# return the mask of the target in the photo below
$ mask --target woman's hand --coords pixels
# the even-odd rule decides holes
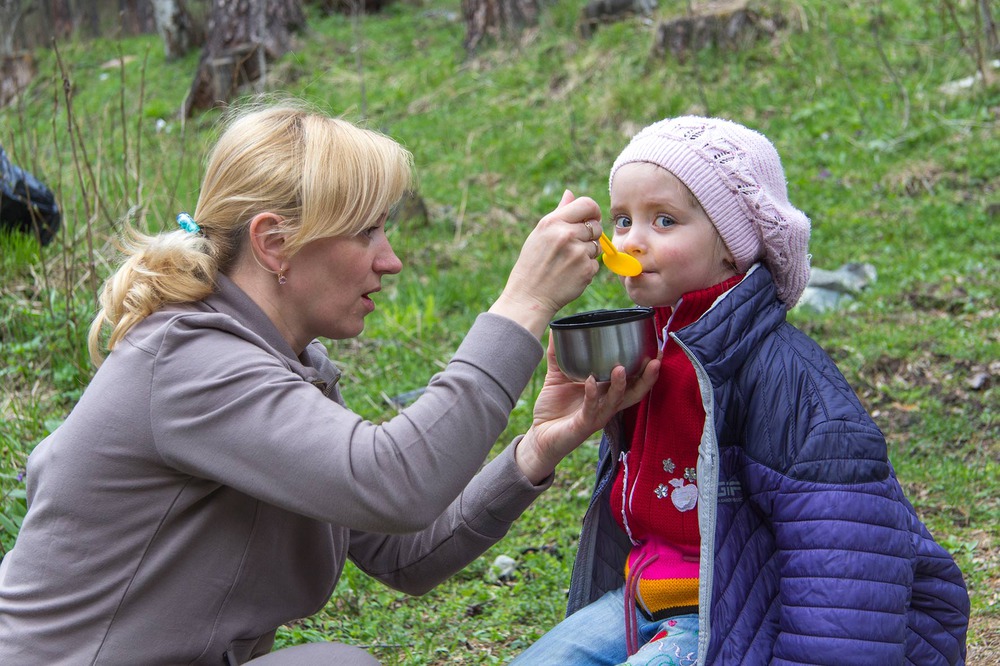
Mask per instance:
[[[641,375],[630,382],[626,381],[624,368],[619,366],[614,369],[609,382],[598,383],[592,376],[583,383],[571,381],[560,371],[556,362],[554,345],[550,336],[547,354],[547,371],[543,387],[535,403],[532,426],[519,443],[514,457],[525,476],[536,485],[551,474],[562,459],[608,422],[615,413],[636,403],[651,389],[659,373],[660,359],[648,361]]]
[[[525,241],[503,291],[489,311],[507,317],[522,325],[540,339],[549,322],[559,309],[579,296],[589,284],[599,269],[596,259],[600,251],[596,240],[601,234],[601,211],[596,202],[588,197],[576,198],[567,189],[556,209],[541,219]]]

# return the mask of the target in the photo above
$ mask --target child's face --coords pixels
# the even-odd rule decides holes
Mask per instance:
[[[616,172],[611,192],[611,217],[615,225],[613,242],[617,249],[633,256],[642,263],[643,271],[639,276],[621,278],[631,301],[643,306],[673,306],[683,294],[715,285],[734,275],[731,257],[710,219],[684,184],[668,171],[652,163],[638,162],[624,165]]]

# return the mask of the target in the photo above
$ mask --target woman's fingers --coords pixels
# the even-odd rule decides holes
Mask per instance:
[[[623,398],[622,409],[626,408],[640,401],[651,389],[656,382],[661,368],[661,360],[659,358],[648,361],[641,374],[629,384]]]
[[[616,375],[613,370],[611,381],[603,382],[597,382],[593,376],[588,377],[583,384],[584,395],[577,416],[580,432],[584,438],[602,428],[614,414],[622,400],[624,392],[624,371],[619,378],[623,381],[616,381]]]
[[[599,383],[591,376],[584,384],[584,399],[581,409],[581,416],[587,427],[594,426],[594,430],[603,428],[615,413],[636,403],[646,395],[655,383],[660,369],[660,361],[655,359],[648,362],[640,375],[629,382],[623,367],[619,366],[614,369],[608,382]]]
[[[590,197],[568,198],[573,196],[568,190],[557,208],[545,216],[540,221],[540,225],[557,222],[582,225],[577,230],[576,236],[579,240],[588,241],[594,239],[599,233],[595,235],[592,230],[599,227],[601,216],[600,206]],[[589,221],[592,223],[591,229],[587,228],[585,223]]]
[[[579,296],[589,284],[599,269],[593,244],[590,238],[595,228],[599,229],[600,209],[594,200],[587,197],[576,198],[568,189],[563,195],[557,208],[542,218],[525,241],[504,290],[490,311],[512,318],[539,337],[552,317],[565,305]],[[585,225],[590,221],[590,229]]]
[[[526,262],[525,269],[533,278],[542,282],[557,309],[579,296],[596,273],[599,265],[595,262],[592,239],[595,229],[600,236],[600,208],[591,198],[581,197],[564,204],[543,218],[532,233],[522,251]]]

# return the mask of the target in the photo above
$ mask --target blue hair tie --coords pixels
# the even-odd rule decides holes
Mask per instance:
[[[201,227],[199,226],[191,215],[185,212],[181,212],[176,217],[177,225],[183,230],[189,233],[196,234],[201,234]]]

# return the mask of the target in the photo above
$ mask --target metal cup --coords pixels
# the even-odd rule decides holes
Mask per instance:
[[[652,308],[639,307],[613,310],[595,310],[561,318],[551,322],[550,326],[554,340],[557,364],[564,374],[572,380],[582,382],[592,375],[599,381],[609,381],[614,366],[623,366],[629,379],[640,374],[646,363],[657,356],[658,348]]]

